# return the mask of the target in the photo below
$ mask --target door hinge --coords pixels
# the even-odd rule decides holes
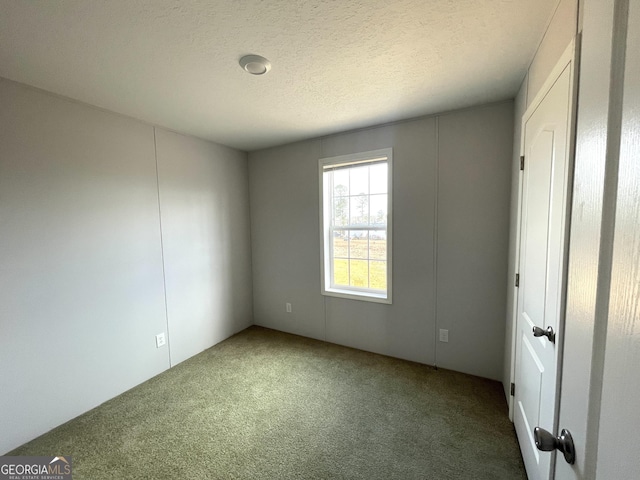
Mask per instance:
[[[515,287],[519,287],[520,280],[520,276],[519,273],[516,273],[515,278]]]
[[[511,383],[510,386],[510,395],[513,396],[515,395],[515,383]]]
[[[520,170],[522,171],[524,170],[525,160],[525,156],[523,155],[521,156],[520,157]]]

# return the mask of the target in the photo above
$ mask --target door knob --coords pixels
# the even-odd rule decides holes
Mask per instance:
[[[537,326],[533,326],[533,335],[536,337],[546,336],[551,343],[555,343],[555,333],[552,327],[550,326],[545,330]]]
[[[565,429],[562,430],[560,436],[556,437],[554,435],[547,431],[538,427],[534,427],[534,438],[536,446],[540,451],[552,451],[556,449],[562,452],[567,463],[571,464],[575,464],[575,448],[572,437],[569,431]]]

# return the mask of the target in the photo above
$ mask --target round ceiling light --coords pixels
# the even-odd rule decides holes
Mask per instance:
[[[239,62],[240,65],[244,70],[253,75],[262,75],[266,73],[271,69],[271,65],[269,61],[265,58],[261,56],[257,55],[246,55],[241,58]]]

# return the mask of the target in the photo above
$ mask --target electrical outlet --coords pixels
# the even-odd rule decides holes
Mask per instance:
[[[442,342],[448,342],[449,340],[448,336],[449,332],[448,329],[440,329],[439,332],[439,341]]]
[[[286,312],[288,313],[292,313],[292,304],[290,303],[286,303]]]
[[[160,333],[161,334],[156,335],[156,347],[159,348],[165,345],[166,343],[166,337],[164,332]]]

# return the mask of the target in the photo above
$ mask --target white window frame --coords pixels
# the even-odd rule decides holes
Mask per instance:
[[[392,190],[393,180],[393,170],[392,147],[364,152],[319,159],[319,187],[321,266],[321,287],[322,295],[343,298],[387,304],[392,304],[392,237],[393,227],[392,216],[393,194]],[[387,158],[387,226],[386,230],[387,242],[387,287],[386,292],[375,291],[371,289],[364,289],[356,287],[336,287],[331,285],[332,280],[333,258],[330,222],[331,214],[331,207],[328,203],[332,197],[328,191],[328,187],[324,185],[324,167],[331,165],[366,163],[383,157]]]

